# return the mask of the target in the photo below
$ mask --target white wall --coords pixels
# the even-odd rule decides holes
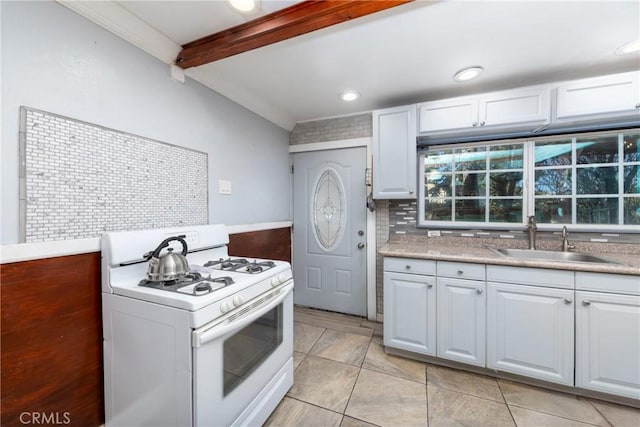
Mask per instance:
[[[211,223],[242,224],[290,220],[290,180],[287,132],[207,88],[189,79],[184,84],[171,80],[168,66],[53,1],[21,1],[13,2],[1,0],[1,120],[1,244],[17,243],[19,223],[18,186],[18,154],[19,106],[27,106],[157,140],[209,153],[209,219]],[[229,196],[218,195],[218,179],[232,180],[233,194]]]

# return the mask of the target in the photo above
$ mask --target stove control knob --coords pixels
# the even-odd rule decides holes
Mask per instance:
[[[223,313],[226,313],[233,309],[233,308],[232,304],[227,301],[223,301],[220,307],[220,311]]]
[[[279,276],[278,274],[278,279],[280,283],[284,283],[287,279],[285,275],[284,274],[280,274]]]
[[[271,281],[271,285],[274,287],[279,285],[280,283],[279,279],[277,277],[273,277]]]
[[[236,307],[241,305],[244,303],[244,299],[241,296],[237,295],[233,297],[233,303]]]

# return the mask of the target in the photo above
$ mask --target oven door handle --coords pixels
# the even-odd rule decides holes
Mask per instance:
[[[220,323],[195,330],[192,337],[192,346],[197,348],[230,332],[242,329],[243,328],[259,318],[282,302],[293,289],[293,282],[291,281],[280,288],[279,296],[265,304],[258,307],[239,319],[235,319],[229,323],[225,324]]]

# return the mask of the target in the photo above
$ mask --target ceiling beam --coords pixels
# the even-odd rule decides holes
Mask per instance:
[[[176,64],[184,69],[198,66],[304,34],[413,1],[413,0],[329,0],[314,1],[305,1],[234,27],[185,44],[176,59]]]

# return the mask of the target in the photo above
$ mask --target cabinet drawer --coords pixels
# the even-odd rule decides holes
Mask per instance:
[[[440,261],[437,264],[437,275],[441,277],[460,278],[464,279],[485,280],[485,264],[477,264],[463,263]]]
[[[517,267],[505,266],[487,265],[487,280],[491,282],[497,282],[519,284],[548,287],[553,287],[567,289],[574,289],[574,271]]]
[[[632,275],[609,274],[603,273],[581,272],[576,272],[576,289],[582,290],[629,294],[636,295],[640,295],[640,277]]]
[[[390,271],[414,274],[435,275],[436,269],[436,262],[431,260],[425,260],[405,258],[394,258],[384,257],[384,271]]]

